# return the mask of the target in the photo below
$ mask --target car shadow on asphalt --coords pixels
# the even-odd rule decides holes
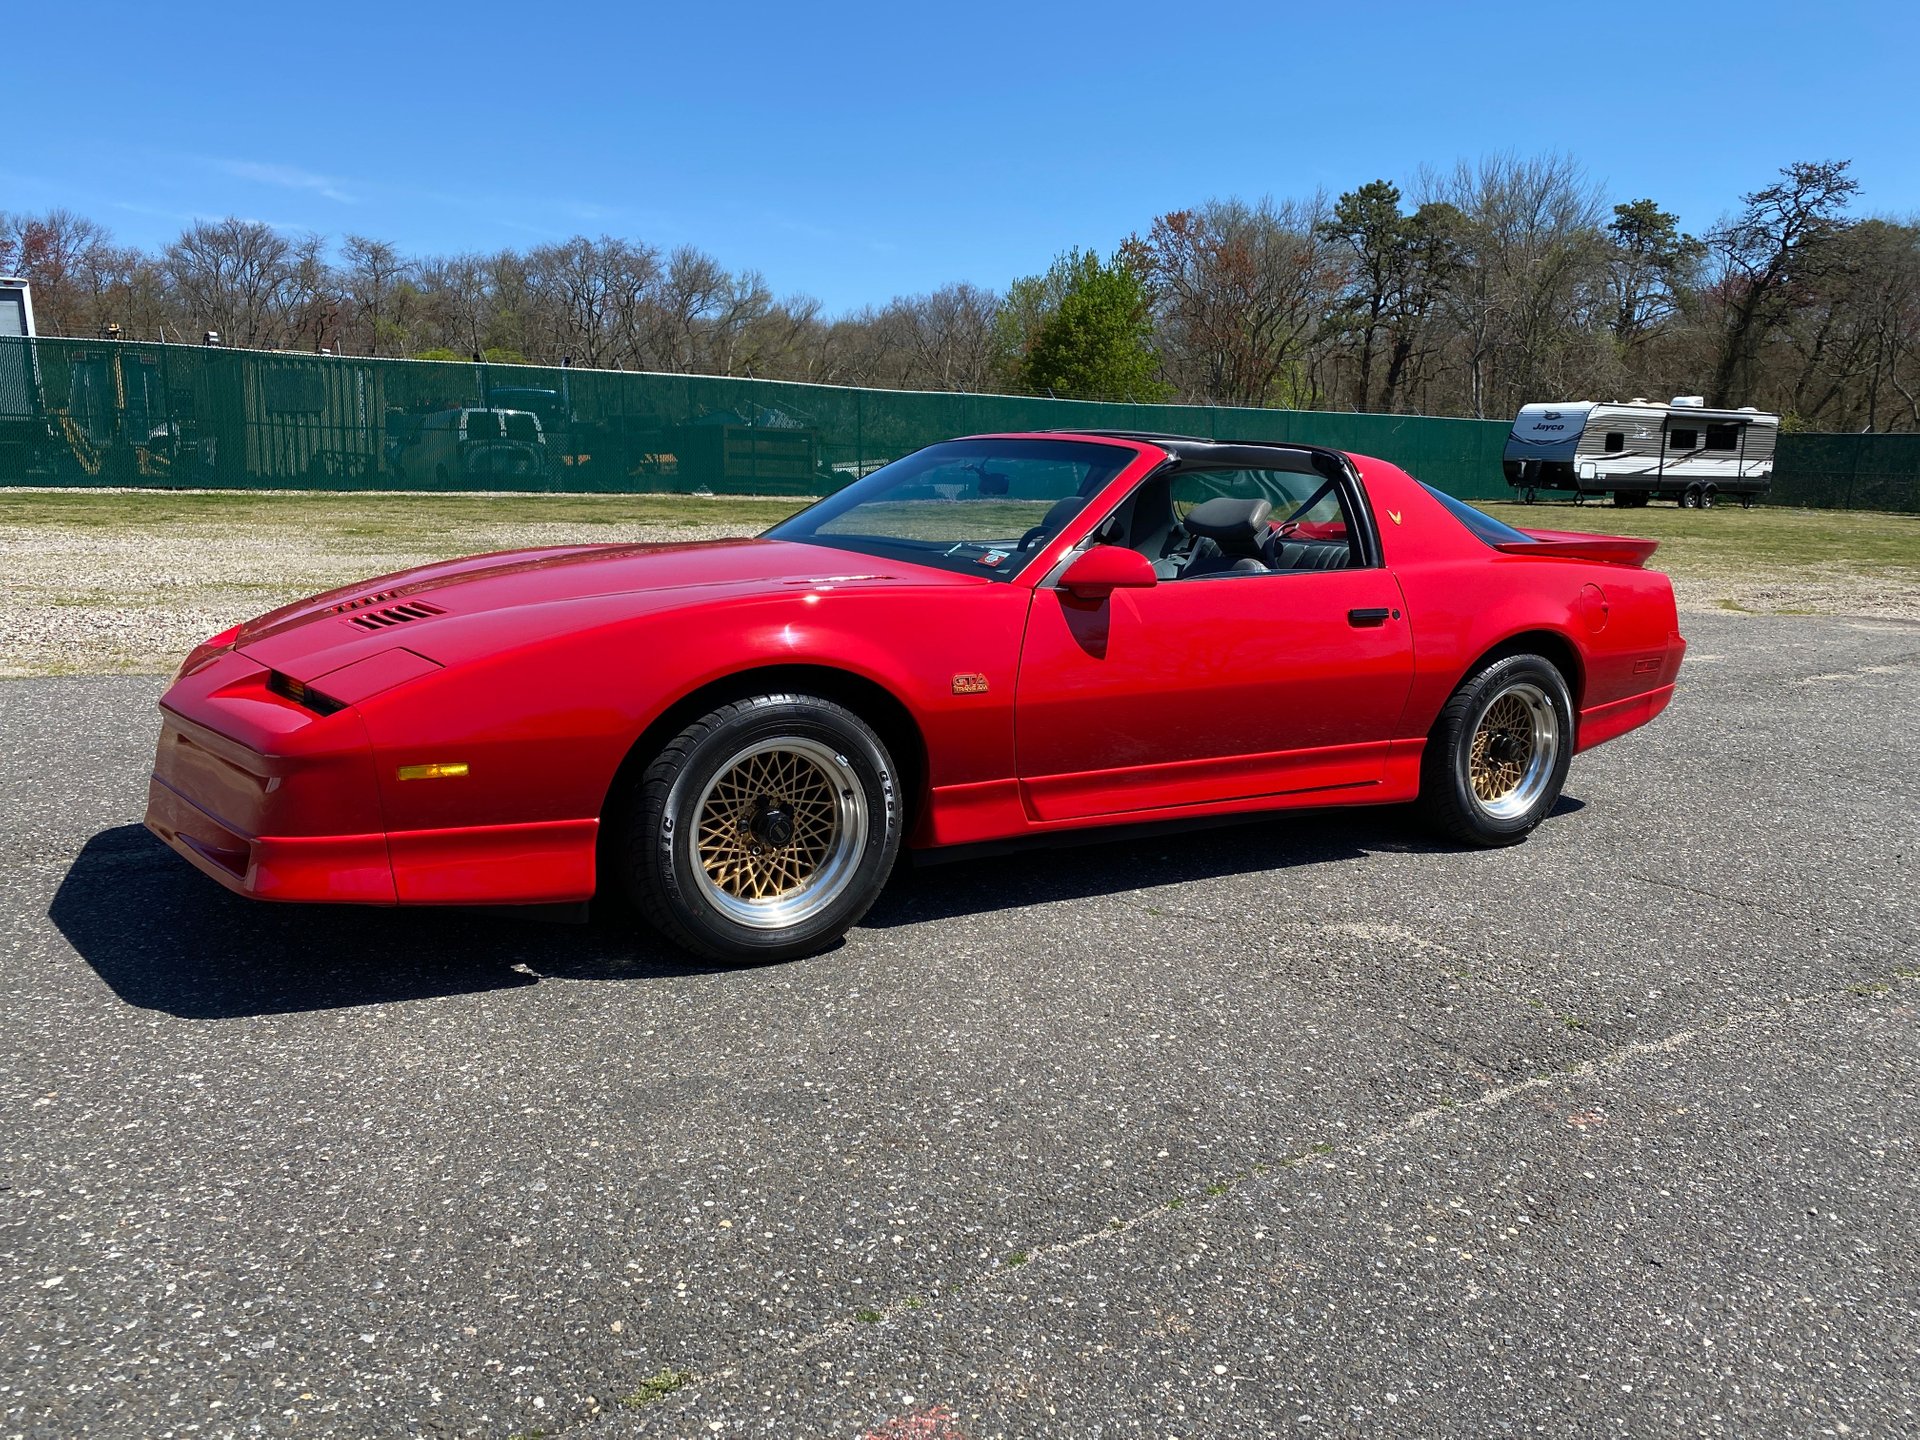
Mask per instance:
[[[561,924],[485,910],[272,904],[236,897],[196,871],[138,824],[100,831],[87,842],[55,892],[47,914],[63,936],[125,1003],[186,1018],[208,1020],[350,1007],[531,986],[545,978],[652,979],[700,974],[722,968],[688,956],[641,930]]]
[[[895,879],[861,924],[867,927],[901,926],[1063,900],[1082,899],[1237,875],[1354,859],[1370,853],[1454,853],[1465,849],[1426,830],[1409,806],[1265,814],[1190,828],[1070,832],[1045,845],[1027,842],[994,855],[900,867]],[[1548,820],[1584,809],[1583,801],[1562,795]]]
[[[189,1019],[211,1020],[351,1007],[527,987],[549,978],[619,980],[671,979],[735,968],[696,959],[654,937],[637,923],[569,925],[484,909],[270,904],[235,896],[194,870],[139,824],[101,830],[87,842],[58,887],[47,914],[68,942],[124,1003]],[[1431,836],[1403,809],[1380,809],[1263,816],[1227,826],[1146,834],[1081,832],[1066,843],[921,867],[903,864],[861,926],[885,929],[1039,904],[1359,858],[1374,852],[1446,853],[1460,848]],[[1563,795],[1552,817],[1578,812],[1583,802]]]

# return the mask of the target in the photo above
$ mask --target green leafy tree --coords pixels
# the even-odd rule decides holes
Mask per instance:
[[[1606,226],[1608,244],[1607,283],[1613,333],[1624,347],[1634,344],[1676,316],[1706,249],[1702,242],[1679,231],[1677,217],[1660,209],[1653,200],[1643,198],[1613,206],[1614,219]]]
[[[1118,256],[1106,263],[1091,250],[1067,252],[1045,275],[1016,282],[1002,310],[1001,346],[1013,362],[1009,367],[1020,389],[1068,398],[1147,402],[1162,399],[1167,389],[1158,379],[1149,291],[1141,276]]]
[[[1318,227],[1319,234],[1347,252],[1345,278],[1323,332],[1350,345],[1354,364],[1353,408],[1364,411],[1375,402],[1374,375],[1383,358],[1385,363],[1384,383],[1376,402],[1381,410],[1396,410],[1403,387],[1412,379],[1424,347],[1431,345],[1430,322],[1459,268],[1464,218],[1454,205],[1439,201],[1423,204],[1412,215],[1401,212],[1401,191],[1386,180],[1377,180],[1340,196],[1329,216]]]
[[[1400,210],[1401,191],[1387,180],[1376,180],[1339,196],[1331,215],[1320,225],[1320,234],[1350,251],[1348,279],[1338,298],[1339,308],[1332,319],[1334,329],[1351,337],[1354,350],[1354,409],[1365,410],[1372,395],[1374,366],[1383,334],[1390,326],[1395,296],[1403,277],[1407,219]]]

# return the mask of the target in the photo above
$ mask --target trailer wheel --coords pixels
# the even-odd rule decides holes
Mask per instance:
[[[1630,508],[1632,504],[1631,497],[1621,492],[1615,492],[1611,498],[1611,503],[1614,508]]]
[[[1748,510],[1754,509],[1755,499],[1752,495],[1742,495],[1740,499],[1741,508]]]
[[[1701,508],[1711,508],[1715,505],[1718,494],[1717,486],[1713,484],[1707,484],[1704,488],[1701,495]]]
[[[1678,502],[1681,508],[1696,509],[1701,508],[1703,496],[1703,489],[1697,482],[1687,486],[1679,498]]]

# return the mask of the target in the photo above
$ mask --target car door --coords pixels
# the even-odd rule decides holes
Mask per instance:
[[[1150,553],[1181,540],[1177,518],[1168,542],[1150,520],[1130,538],[1167,577],[1149,589],[1118,590],[1098,602],[1076,599],[1050,582],[1036,588],[1022,650],[1015,710],[1016,759],[1025,806],[1038,821],[1066,820],[1378,784],[1411,685],[1413,658],[1402,596],[1393,575],[1381,567],[1350,481],[1343,481],[1300,522],[1310,540],[1267,545],[1278,566],[1201,574],[1192,557]],[[1173,516],[1206,494],[1269,490],[1285,504],[1323,485],[1319,477],[1231,472],[1146,481],[1173,487]],[[1318,558],[1344,538],[1351,562],[1324,569],[1295,568]],[[1149,515],[1165,502],[1140,505]]]

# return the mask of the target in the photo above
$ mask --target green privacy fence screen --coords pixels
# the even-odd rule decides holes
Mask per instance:
[[[1860,434],[1790,433],[1779,438],[1775,482],[1768,503],[1813,507],[1920,513],[1920,434]]]
[[[0,341],[0,483],[268,488],[620,491],[821,494],[925,444],[964,433],[1077,427],[1136,429],[1322,444],[1381,455],[1465,496],[1500,494],[1504,424],[1409,417],[1081,402],[992,395],[869,390],[732,378],[254,352],[173,345],[40,339]]]
[[[822,494],[920,446],[958,434],[1030,429],[1111,428],[1317,444],[1386,458],[1466,499],[1507,495],[1500,463],[1508,422],[1239,408],[1092,403],[1014,396],[870,390],[732,378],[294,354],[110,341],[0,339],[0,484],[188,487]],[[1783,438],[1776,500],[1914,510],[1920,450],[1918,437],[1796,436]]]

